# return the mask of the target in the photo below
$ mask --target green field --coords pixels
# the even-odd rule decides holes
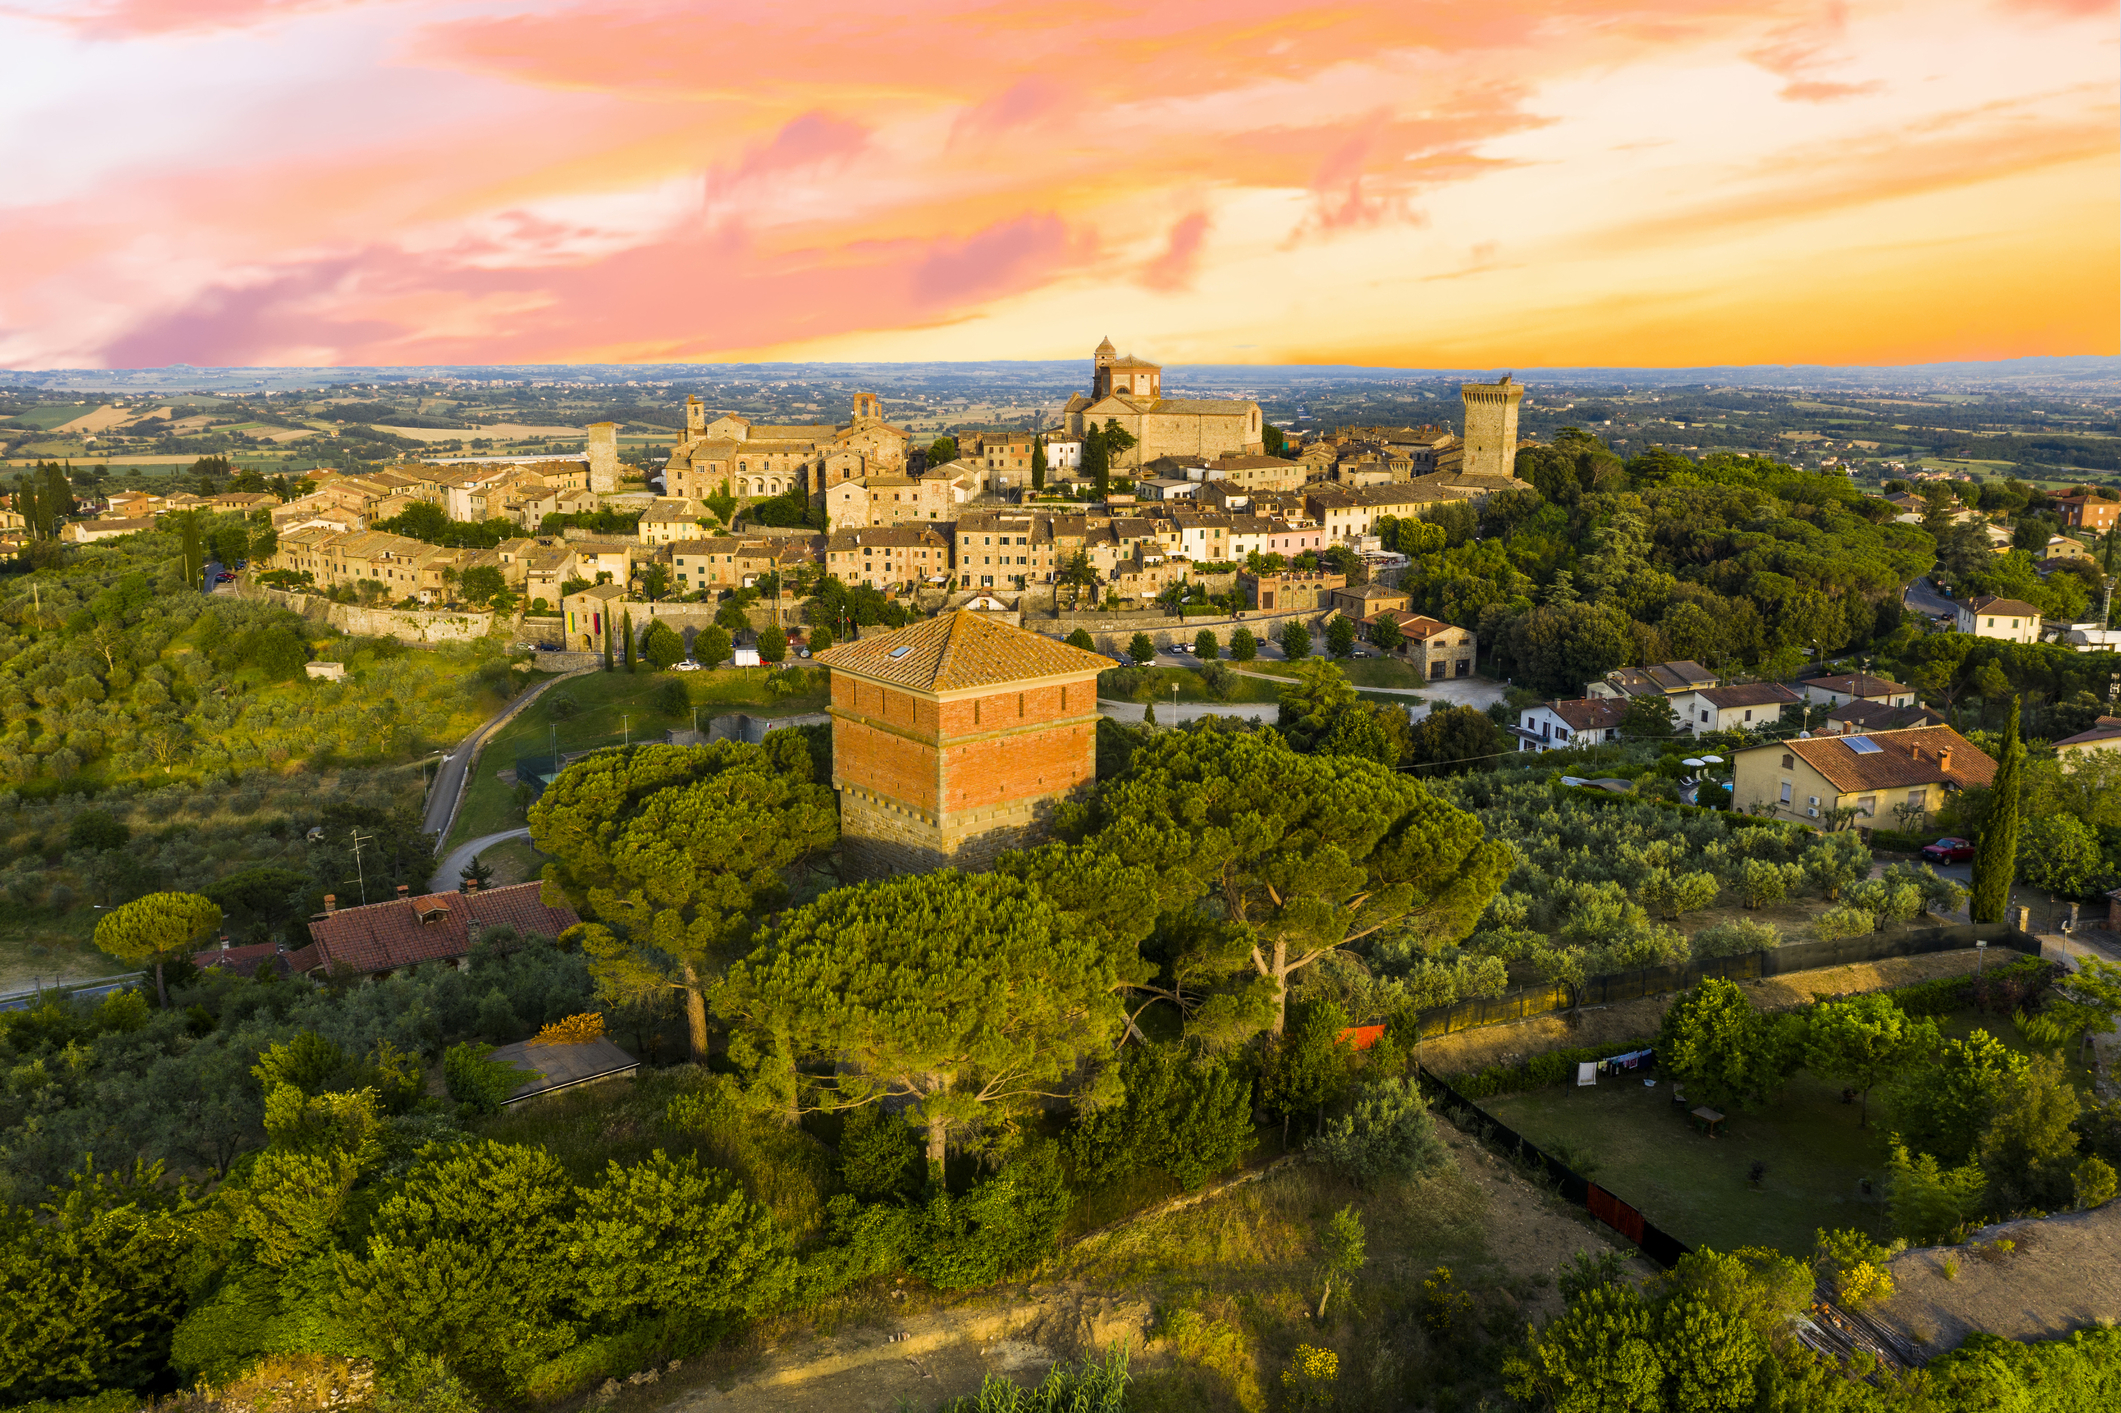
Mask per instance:
[[[1359,687],[1368,688],[1417,689],[1425,684],[1419,671],[1411,664],[1392,658],[1358,658],[1332,659],[1350,682]],[[1266,673],[1289,681],[1292,667],[1285,662],[1258,660],[1245,666],[1247,671]]]
[[[1276,704],[1279,700],[1279,686],[1272,682],[1236,674],[1231,677],[1229,694],[1219,697],[1210,696],[1204,689],[1198,669],[1191,667],[1160,667],[1146,669],[1144,684],[1130,696],[1116,696],[1107,676],[1100,675],[1099,694],[1104,699],[1169,704],[1173,699],[1172,687],[1178,687],[1176,700],[1182,703],[1243,703]]]
[[[1671,1103],[1672,1083],[1667,1077],[1647,1088],[1640,1079],[1601,1077],[1595,1089],[1565,1085],[1482,1101],[1483,1108],[1550,1152],[1565,1147],[1574,1166],[1683,1242],[1723,1250],[1762,1244],[1799,1256],[1810,1250],[1818,1228],[1860,1228],[1882,1242],[1892,1237],[1883,1197],[1891,1113],[1878,1090],[1871,1095],[1869,1129],[1858,1128],[1859,1110],[1842,1102],[1840,1086],[1801,1070],[1775,1105],[1758,1115],[1731,1113],[1720,1136],[1708,1139]],[[2022,1054],[2032,1052],[2008,1017],[1987,1017],[1968,1009],[1938,1021],[1946,1038],[1963,1038],[1979,1027]],[[2069,1071],[2082,1092],[2090,1093],[2089,1072],[2072,1063]],[[1767,1165],[1757,1187],[1747,1177],[1755,1160]]]
[[[560,682],[486,742],[477,770],[449,839],[449,845],[523,825],[523,816],[513,799],[513,787],[500,781],[496,772],[512,768],[518,756],[547,755],[556,747],[563,753],[633,742],[659,740],[670,729],[690,727],[714,715],[739,711],[760,716],[790,716],[824,710],[827,701],[823,669],[802,669],[806,691],[777,697],[767,688],[771,668],[726,668],[690,673],[657,673],[644,665],[634,674],[597,672]],[[654,699],[672,681],[686,688],[688,706],[683,713],[664,715]],[[557,705],[563,700],[577,708],[571,718]]]

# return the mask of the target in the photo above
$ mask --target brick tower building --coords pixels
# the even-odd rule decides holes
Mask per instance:
[[[1095,780],[1096,676],[1111,660],[975,614],[960,612],[835,647],[817,656],[831,670],[834,782],[840,797],[842,838],[855,873],[871,877],[949,867],[984,869],[1000,852],[1035,842],[1053,803]]]
[[[1470,383],[1461,386],[1464,416],[1462,473],[1513,476],[1517,451],[1519,407],[1526,390],[1506,373],[1496,384]]]

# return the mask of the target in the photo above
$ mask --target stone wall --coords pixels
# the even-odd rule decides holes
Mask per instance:
[[[350,635],[388,637],[415,644],[473,641],[493,633],[497,616],[490,612],[396,610],[335,603],[323,597],[245,584],[240,591],[244,598],[268,600],[290,608],[311,621],[326,623]]]
[[[1275,639],[1289,620],[1301,621],[1312,630],[1315,640],[1332,613],[1318,609],[1306,609],[1284,612],[1246,611],[1241,619],[1223,615],[1206,615],[1184,618],[1148,613],[1111,613],[1095,612],[1027,617],[1023,627],[1064,640],[1079,627],[1089,632],[1098,651],[1123,657],[1135,633],[1146,633],[1159,648],[1191,643],[1201,628],[1211,629],[1226,651],[1232,634],[1239,627],[1248,628],[1260,643]]]

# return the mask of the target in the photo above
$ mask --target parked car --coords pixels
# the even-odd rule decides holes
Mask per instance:
[[[680,661],[672,666],[674,671],[688,672],[701,670],[701,664],[690,659]]]
[[[1974,846],[1967,840],[1955,837],[1945,837],[1922,848],[1921,853],[1924,859],[1933,864],[1944,864],[1970,861],[1974,854]]]

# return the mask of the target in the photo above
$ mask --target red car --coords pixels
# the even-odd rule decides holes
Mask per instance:
[[[1946,837],[1922,848],[1921,853],[1924,859],[1933,864],[1944,864],[1970,861],[1974,854],[1974,845],[1966,840],[1954,837]]]

